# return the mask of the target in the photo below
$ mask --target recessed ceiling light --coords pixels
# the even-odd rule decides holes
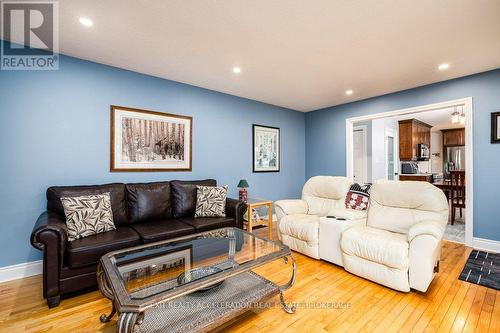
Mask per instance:
[[[79,22],[83,25],[87,27],[89,27],[93,26],[93,22],[89,19],[85,17],[80,17],[79,20]]]
[[[442,71],[447,69],[449,68],[449,64],[447,63],[442,63],[444,64],[440,64],[438,67],[438,69]]]
[[[232,72],[233,70],[233,73],[237,74],[241,73],[241,68],[239,67],[233,67]]]
[[[353,90],[349,89],[350,90],[346,90],[345,93],[347,95],[352,95],[353,94]]]

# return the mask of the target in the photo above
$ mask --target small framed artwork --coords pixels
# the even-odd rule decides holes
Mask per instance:
[[[253,124],[253,172],[280,172],[280,129],[278,128]]]
[[[132,171],[144,172],[149,171],[192,171],[192,117],[131,108],[111,105],[111,148],[110,168],[111,172]]]
[[[491,113],[491,143],[500,143],[500,112],[493,112],[495,113]]]

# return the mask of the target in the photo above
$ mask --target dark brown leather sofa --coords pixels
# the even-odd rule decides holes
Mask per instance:
[[[101,185],[50,187],[47,191],[47,211],[41,214],[34,227],[31,236],[31,244],[36,248],[43,251],[43,295],[47,300],[49,308],[57,306],[61,298],[72,293],[96,287],[96,268],[100,257],[108,252],[145,243],[155,242],[204,231],[229,226],[243,228],[243,218],[246,208],[245,203],[232,199],[226,199],[226,217],[214,218],[194,218],[196,199],[196,185],[216,186],[216,180],[210,179],[197,181],[178,181],[128,184],[118,183]],[[115,230],[68,242],[67,237],[64,211],[60,198],[63,197],[105,193],[110,192]]]

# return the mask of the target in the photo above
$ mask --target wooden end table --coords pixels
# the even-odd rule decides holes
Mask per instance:
[[[268,238],[272,241],[273,206],[273,202],[269,200],[256,198],[249,198],[246,203],[247,205],[247,231],[251,233],[253,228],[253,226],[257,226],[264,225],[268,227]],[[268,213],[267,219],[259,219],[258,221],[254,221],[253,214],[253,210],[260,207],[267,207]]]

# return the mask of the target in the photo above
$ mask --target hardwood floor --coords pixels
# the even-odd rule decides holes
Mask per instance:
[[[332,264],[322,261],[318,261],[296,253],[298,273],[295,285],[285,293],[287,301],[297,303],[297,312],[292,315],[284,313],[278,306],[251,311],[220,328],[220,332],[383,332],[500,332],[500,291],[495,290],[461,281],[457,278],[471,250],[458,243],[444,242],[440,270],[426,294],[418,292],[401,293],[355,276]],[[110,311],[110,302],[97,291],[64,300],[59,307],[49,310],[42,296],[40,275],[0,284],[0,332],[116,332],[116,316],[111,323],[100,324],[99,315]],[[281,262],[274,262],[255,270],[275,282],[283,283],[289,278],[290,267]]]

